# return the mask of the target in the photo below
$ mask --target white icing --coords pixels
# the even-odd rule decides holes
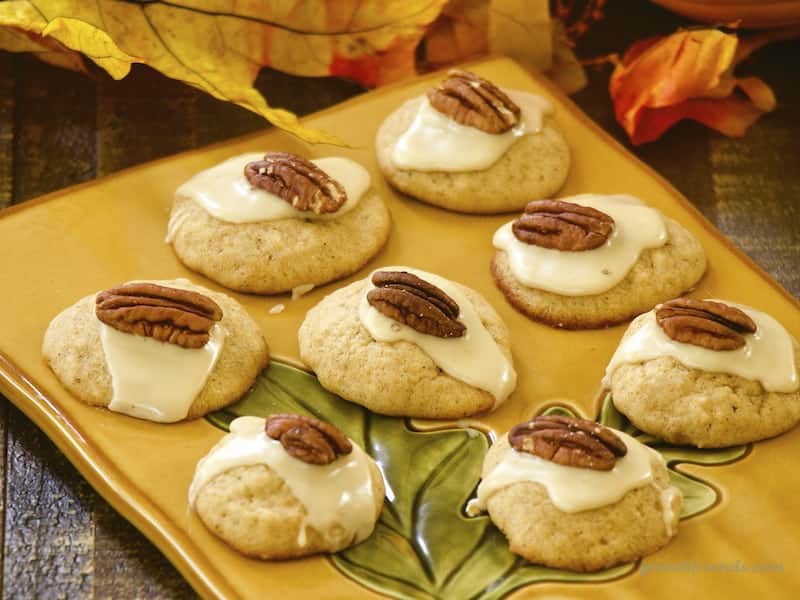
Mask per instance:
[[[247,223],[292,218],[314,220],[327,220],[337,218],[356,207],[371,183],[368,171],[358,163],[342,157],[330,157],[310,160],[331,177],[341,183],[347,195],[347,200],[336,212],[318,215],[310,211],[300,211],[278,196],[251,185],[244,176],[244,168],[247,163],[263,159],[264,153],[249,153],[234,157],[197,174],[178,188],[176,194],[194,200],[216,218],[226,222]],[[181,222],[176,222],[172,235]]]
[[[614,230],[605,244],[594,249],[585,251],[561,251],[525,243],[516,238],[512,230],[512,221],[504,225],[494,234],[493,243],[495,247],[506,252],[513,277],[525,286],[568,296],[581,296],[603,293],[622,281],[638,259],[643,250],[663,246],[668,238],[665,222],[661,214],[656,210],[646,206],[637,198],[625,194],[609,195],[582,194],[564,198],[562,200],[597,209],[611,216],[615,222]]]
[[[185,419],[192,403],[203,387],[218,358],[227,332],[219,323],[211,327],[209,340],[203,348],[189,349],[177,345],[119,331],[99,321],[101,342],[112,381],[113,396],[108,408],[112,411],[143,419],[165,423],[173,422]]]
[[[654,483],[654,465],[664,464],[664,459],[659,453],[622,432],[614,430],[627,446],[627,454],[617,460],[613,469],[606,471],[561,465],[525,452],[518,452],[510,446],[496,466],[478,485],[477,500],[469,510],[474,512],[476,508],[485,512],[489,498],[498,491],[515,483],[524,482],[538,483],[544,486],[552,503],[563,512],[573,513],[603,507],[619,501],[628,491]]]
[[[635,325],[641,325],[638,330],[625,335],[606,369],[603,385],[610,389],[612,375],[621,364],[639,363],[661,357],[669,356],[686,366],[708,372],[725,373],[760,382],[766,391],[788,393],[797,391],[800,387],[795,361],[792,337],[779,322],[769,315],[746,306],[719,300],[744,311],[755,322],[757,329],[754,334],[744,334],[745,345],[739,349],[726,351],[716,351],[695,345],[672,340],[657,323],[654,310],[639,316],[632,322],[629,332]]]
[[[673,509],[673,502],[675,497],[681,495],[680,490],[676,487],[670,485],[662,490],[661,489],[660,497],[662,508],[663,519],[666,531],[669,537],[672,537],[675,533],[675,529],[674,525],[677,521],[675,513]]]
[[[466,326],[465,336],[455,338],[443,338],[421,333],[386,316],[370,305],[366,299],[367,293],[375,287],[371,282],[371,274],[359,305],[359,319],[373,338],[382,342],[406,341],[417,345],[447,374],[470,385],[486,391],[495,397],[495,409],[509,396],[516,386],[517,375],[510,360],[503,353],[483,324],[474,306],[458,287],[451,281],[427,272],[406,267],[383,267],[379,271],[407,271],[440,288],[458,304],[460,309],[458,320]]]
[[[241,466],[266,465],[282,479],[307,512],[298,541],[301,546],[305,544],[308,525],[324,536],[335,527],[342,527],[355,543],[366,539],[372,532],[377,515],[368,456],[354,443],[352,453],[341,456],[328,465],[312,465],[293,457],[286,452],[279,441],[269,438],[265,432],[265,419],[256,417],[239,417],[230,424],[230,433],[214,446],[207,456],[199,461],[189,491],[189,502],[192,508],[199,493],[207,483],[225,471]]]
[[[168,223],[167,232],[164,242],[170,244],[174,241],[175,237],[186,221],[189,215],[189,211],[186,210],[185,205],[181,205],[179,209],[174,211],[170,216]]]
[[[521,118],[519,123],[507,132],[496,134],[488,133],[474,127],[462,125],[432,107],[425,96],[418,100],[419,106],[415,117],[408,129],[398,139],[391,151],[391,160],[396,168],[422,171],[474,171],[486,169],[499,159],[520,137],[538,133],[542,127],[543,115],[552,113],[552,104],[543,97],[524,92],[506,90],[507,95],[521,108]]]

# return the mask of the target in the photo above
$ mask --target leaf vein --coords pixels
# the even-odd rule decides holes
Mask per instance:
[[[167,53],[173,57],[175,61],[189,73],[193,73],[204,82],[222,98],[227,98],[226,94],[207,78],[198,71],[192,69],[182,60],[178,56],[167,43],[157,28],[156,28],[146,10],[143,6],[141,12],[145,20],[155,36],[167,52]],[[193,82],[185,81],[196,88],[197,86],[196,82]]]
[[[413,20],[418,16],[430,10],[438,4],[437,0],[433,0],[415,12],[400,17],[393,21],[382,22],[372,26],[356,30],[317,31],[306,30],[281,23],[248,15],[229,13],[194,7],[189,7],[166,0],[155,0],[144,2],[137,0],[118,0],[127,3],[142,5],[160,4],[168,7],[202,14],[213,17],[223,17],[239,19],[256,23],[299,35],[325,37],[333,37],[347,35],[367,34],[396,26],[405,21]],[[355,12],[351,18],[350,23],[355,16]]]
[[[417,554],[419,558],[427,577],[432,583],[436,583],[436,576],[433,565],[428,554],[424,550],[418,541],[419,535],[419,516],[421,499],[426,493],[428,489],[441,472],[446,468],[456,455],[460,453],[467,443],[468,438],[465,437],[431,472],[419,488],[415,495],[412,507],[412,537],[409,541]]]

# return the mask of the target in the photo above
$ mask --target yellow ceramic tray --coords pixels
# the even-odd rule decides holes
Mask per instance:
[[[172,425],[153,424],[85,406],[66,394],[40,356],[41,339],[51,317],[80,297],[129,279],[187,277],[218,290],[217,286],[183,268],[163,241],[174,189],[194,173],[240,152],[282,149],[317,156],[343,153],[371,169],[375,186],[389,204],[395,224],[387,247],[355,277],[316,289],[300,299],[236,295],[261,326],[275,358],[297,362],[296,331],[306,311],[328,293],[384,264],[406,264],[439,273],[482,291],[510,326],[519,387],[507,404],[481,421],[484,428],[500,432],[555,403],[592,417],[600,414],[600,378],[625,327],[585,332],[558,331],[532,323],[511,309],[490,281],[491,233],[510,217],[472,217],[445,212],[399,196],[388,188],[376,170],[372,142],[378,125],[401,101],[421,93],[441,75],[432,75],[395,87],[379,90],[308,118],[305,123],[337,134],[354,148],[309,147],[282,132],[274,130],[137,167],[107,178],[56,193],[0,214],[0,290],[0,390],[42,428],[102,495],[161,549],[202,596],[225,598],[338,598],[377,597],[365,584],[395,595],[462,597],[496,597],[505,593],[614,598],[641,597],[781,597],[797,581],[796,560],[800,553],[796,511],[800,480],[795,474],[800,448],[800,431],[795,430],[776,439],[704,458],[680,449],[668,449],[677,479],[688,480],[699,513],[682,521],[678,536],[669,546],[638,564],[603,573],[593,581],[518,564],[491,571],[508,560],[494,530],[481,521],[468,522],[457,505],[441,518],[451,531],[435,533],[430,556],[384,527],[385,541],[396,545],[396,555],[382,556],[415,573],[377,573],[361,567],[381,553],[377,550],[332,560],[318,557],[291,562],[266,563],[243,558],[212,536],[187,508],[187,490],[196,461],[224,434],[208,420]],[[800,305],[719,234],[676,190],[617,145],[553,87],[507,60],[497,59],[473,65],[474,70],[504,86],[539,92],[553,99],[573,153],[573,167],[561,196],[585,191],[634,193],[681,222],[702,241],[711,265],[695,296],[724,298],[749,304],[773,314],[800,338]],[[450,484],[460,486],[454,495],[462,501],[471,494],[477,479],[453,482],[447,467],[438,470],[415,502],[414,510],[438,510]],[[388,421],[375,419],[412,444],[424,440],[457,440],[458,433],[412,434],[401,420]],[[466,442],[472,476],[486,445],[484,436],[466,436],[479,442]],[[312,377],[302,376],[300,395],[316,399]],[[475,531],[483,532],[468,549],[458,545]],[[272,316],[268,310],[278,302],[286,304],[286,311]],[[275,377],[298,375],[284,367]],[[247,402],[233,412],[248,412]],[[222,424],[232,414],[217,415]]]

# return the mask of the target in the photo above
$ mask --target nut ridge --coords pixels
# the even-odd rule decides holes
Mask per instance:
[[[512,230],[516,238],[525,243],[551,249],[566,251],[586,251],[604,245],[613,231],[615,223],[612,217],[596,209],[561,200],[539,200],[530,202],[526,206],[524,212],[512,225]]]
[[[282,413],[270,415],[266,420],[265,432],[271,438],[279,441],[288,454],[309,464],[322,465],[330,464],[340,456],[348,454],[352,451],[352,444],[342,431],[331,424],[310,416],[294,414]]]
[[[222,310],[211,298],[194,291],[175,288],[144,282],[133,282],[98,293],[95,299],[95,314],[100,321],[120,331],[178,345],[185,348],[194,349],[203,347],[210,338],[209,333],[214,324],[222,319]]]
[[[728,351],[743,347],[747,343],[743,335],[755,333],[757,329],[755,322],[742,310],[724,303],[706,300],[697,300],[689,298],[678,298],[664,303],[657,307],[655,315],[657,323],[671,339],[717,351]]]
[[[626,444],[609,428],[590,420],[554,415],[543,415],[517,425],[509,431],[508,438],[510,445],[519,452],[525,452],[562,465],[608,471],[614,468],[617,458],[625,456],[627,452]]]
[[[262,160],[250,162],[244,167],[244,175],[250,184],[280,197],[297,210],[317,214],[327,214],[336,212],[347,200],[347,195],[341,183],[331,177],[324,171],[309,160],[294,154],[283,152],[266,153]]]
[[[381,313],[394,320],[404,324],[421,333],[443,338],[462,337],[466,332],[466,326],[457,319],[460,313],[460,308],[454,300],[438,287],[410,273],[403,271],[376,271],[372,277],[372,282],[376,287],[367,293],[367,302]]]
[[[455,69],[448,71],[448,78],[427,92],[428,101],[438,111],[463,125],[474,127],[488,133],[496,134],[506,132],[520,122],[521,110],[505,93],[492,83],[471,72]]]

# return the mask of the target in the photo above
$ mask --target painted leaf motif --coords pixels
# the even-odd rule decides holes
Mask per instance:
[[[208,0],[201,3],[189,0],[106,0],[86,1],[8,0],[0,2],[0,25],[31,34],[39,45],[51,41],[87,57],[117,79],[126,76],[132,63],[145,63],[167,76],[185,82],[223,100],[234,102],[267,118],[270,122],[310,142],[340,143],[334,136],[301,126],[293,113],[269,106],[252,84],[262,66],[269,66],[288,73],[307,76],[337,75],[352,78],[366,85],[376,85],[414,74],[414,51],[425,27],[437,16],[445,0],[414,0],[385,2],[380,0],[330,0],[322,2],[243,0],[233,3],[228,0]]]
[[[387,499],[375,532],[368,540],[330,558],[340,571],[368,587],[397,598],[499,598],[521,586],[542,580],[595,581],[618,577],[634,568],[630,565],[588,575],[530,565],[509,552],[504,536],[491,525],[487,516],[467,517],[464,509],[478,482],[483,459],[488,448],[487,437],[475,429],[446,429],[420,432],[410,429],[404,419],[375,415],[324,390],[312,374],[274,361],[260,376],[251,392],[235,405],[208,416],[212,423],[226,430],[233,419],[243,415],[265,416],[278,412],[292,412],[311,415],[332,422],[366,450],[379,464],[387,486]]]
[[[282,411],[311,415],[334,423],[378,461],[388,490],[384,508],[373,535],[360,544],[330,557],[333,563],[343,574],[378,592],[399,598],[466,598],[496,600],[527,584],[548,581],[580,582],[613,580],[635,570],[633,563],[594,573],[584,574],[533,565],[509,552],[505,538],[486,516],[468,517],[465,513],[466,502],[473,496],[488,446],[487,436],[474,429],[450,429],[414,431],[404,419],[375,415],[324,390],[312,373],[274,361],[260,376],[250,393],[235,405],[206,417],[225,431],[233,419],[241,415],[265,416]],[[665,454],[673,481],[686,495],[682,519],[712,507],[717,501],[717,491],[709,485],[673,469],[677,463],[719,464],[738,459],[747,451],[745,447],[721,450],[702,450],[667,446],[633,428],[606,397],[600,416],[600,422],[623,430]],[[576,416],[574,411],[565,406],[551,406],[544,413]]]

